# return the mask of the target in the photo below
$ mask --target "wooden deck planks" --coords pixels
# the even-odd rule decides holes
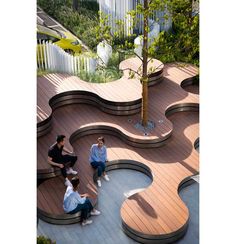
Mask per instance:
[[[184,167],[176,165],[174,169],[171,168],[169,162],[156,164],[150,162],[158,162],[159,158],[163,162],[162,156],[169,155],[168,151],[174,150],[174,145],[167,145],[161,148],[155,149],[134,149],[130,146],[128,146],[120,140],[113,136],[107,136],[107,143],[112,147],[108,151],[109,159],[112,160],[114,159],[131,158],[135,160],[150,161],[149,165],[152,169],[157,179],[155,183],[152,183],[153,187],[150,187],[150,194],[145,195],[150,205],[155,201],[157,196],[158,196],[160,200],[159,204],[166,203],[163,205],[159,205],[158,212],[160,219],[160,225],[154,229],[155,223],[150,220],[147,222],[152,224],[146,229],[147,233],[152,233],[156,231],[162,233],[168,229],[175,229],[175,227],[184,222],[183,218],[187,216],[188,212],[184,211],[185,205],[180,202],[176,192],[176,188],[186,173],[191,174],[191,172],[185,169],[181,170]],[[87,165],[89,168],[88,159],[89,149],[92,143],[94,143],[98,135],[93,136],[89,136],[83,137],[77,142],[73,144],[74,148],[78,148],[77,152],[79,157],[78,162],[79,169],[85,169]],[[134,213],[141,209],[132,202],[128,209],[133,209]],[[193,113],[187,112],[176,114],[171,117],[178,117],[179,121],[186,114]],[[175,127],[177,129],[185,128],[185,126],[177,126],[174,122],[174,130],[173,134],[174,140],[179,139],[175,135]],[[178,151],[173,151],[172,161],[174,164],[176,155]],[[158,156],[160,151],[164,151],[167,150],[167,153]],[[136,222],[140,220],[138,216],[137,218],[133,218]],[[184,120],[188,125],[192,121]],[[144,159],[139,156],[141,153]],[[149,160],[144,160],[146,156]],[[137,223],[133,225],[137,227]],[[81,152],[87,152],[85,153],[81,154]],[[193,138],[196,135],[192,135]],[[192,119],[193,123],[195,120]],[[196,112],[192,114],[197,114]],[[169,227],[167,223],[169,223]]]
[[[123,102],[136,100],[141,98],[141,85],[139,81],[134,79],[130,80],[124,77],[117,81],[104,84],[96,84],[92,83],[88,84],[87,82],[82,81],[77,77],[67,75],[57,74],[49,74],[38,78],[38,94],[43,91],[45,94],[45,98],[50,98],[59,93],[70,90],[81,90],[90,91],[96,93],[100,96],[106,99],[113,101],[118,101]],[[177,67],[171,67],[174,65],[167,65],[166,70],[168,70],[168,74],[171,73],[171,75],[167,75],[167,77],[172,78],[176,83],[176,75],[173,75],[174,72],[177,72],[180,77],[179,79],[182,80],[189,77],[189,74],[181,71],[181,68]],[[39,102],[38,106],[43,108],[46,112],[46,115],[50,111],[46,99],[43,101],[37,101]],[[127,61],[123,61],[126,66],[133,65],[129,58]],[[197,73],[197,68],[193,68],[195,73],[193,75]],[[39,116],[38,121],[39,122],[41,121]],[[176,69],[177,71],[172,71]]]
[[[195,150],[193,144],[198,137],[198,112],[186,112],[176,113],[166,118],[165,113],[167,107],[179,103],[198,103],[198,95],[189,93],[179,86],[184,78],[190,77],[196,74],[196,69],[192,67],[181,68],[171,64],[164,71],[165,77],[162,83],[149,88],[149,115],[154,121],[163,120],[163,123],[157,123],[155,128],[150,134],[149,139],[160,137],[173,130],[171,139],[168,144],[160,148],[147,149],[133,148],[114,136],[107,135],[108,151],[109,160],[124,159],[130,159],[141,162],[148,166],[151,170],[154,176],[154,180],[149,188],[142,192],[134,195],[123,203],[121,210],[121,216],[123,221],[132,229],[151,236],[154,235],[171,233],[177,230],[186,223],[188,216],[188,209],[179,197],[177,192],[178,186],[183,179],[197,172],[199,167],[198,154]],[[42,169],[50,167],[47,163],[47,152],[48,148],[55,140],[55,136],[60,133],[65,134],[68,138],[75,131],[85,126],[95,124],[100,124],[109,125],[122,131],[129,136],[139,138],[146,138],[134,128],[134,124],[139,121],[139,115],[125,116],[117,116],[109,115],[90,105],[86,105],[76,104],[62,107],[54,111],[52,120],[53,126],[52,130],[45,136],[38,138],[38,153],[37,157],[38,163],[37,169]],[[97,134],[83,137],[74,142],[72,146],[78,156],[78,162],[75,167],[79,172],[79,176],[85,189],[89,190],[96,199],[97,194],[97,190],[92,180],[92,176],[94,172],[88,162],[88,158],[90,146],[96,141]],[[63,182],[61,182],[61,188],[56,191],[52,202],[47,202],[50,198],[50,188],[44,189],[43,185],[38,187],[38,206],[52,212],[63,214],[62,205],[58,206],[58,201],[61,202],[63,198],[61,195],[64,189]],[[76,89],[77,78],[64,75],[53,74],[48,77],[55,90],[59,92],[69,89]],[[43,83],[38,92],[38,100],[43,107],[46,103],[46,101],[52,94],[52,90],[48,90],[48,84]],[[102,94],[111,100],[113,96],[106,83],[102,85],[107,88],[103,89],[100,85],[96,84],[93,87],[97,94]],[[114,95],[114,99],[120,99],[123,97]],[[130,90],[132,86],[131,81],[127,86]],[[93,84],[86,84],[86,90]],[[53,181],[47,184],[53,188]],[[65,80],[70,81],[66,84],[62,85]],[[132,120],[131,123],[127,123],[128,118]],[[129,92],[125,92],[125,97],[129,95]],[[46,100],[41,98],[45,94]],[[139,87],[140,83],[135,85]]]

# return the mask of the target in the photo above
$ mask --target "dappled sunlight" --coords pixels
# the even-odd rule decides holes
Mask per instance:
[[[163,73],[165,77],[169,79],[174,81],[174,82],[179,84],[181,82],[185,79],[188,78],[192,77],[198,74],[198,72],[199,72],[197,67],[192,65],[181,63],[170,63],[165,65],[164,71]]]
[[[191,56],[182,57],[182,52],[190,52],[192,42],[188,40],[181,44],[181,50],[177,50],[175,34],[168,32],[173,24],[178,30],[179,26],[174,17],[175,11],[170,4],[160,11],[159,1],[145,1],[143,6],[139,5],[139,1],[119,1],[95,0],[92,5],[84,1],[78,14],[78,1],[73,1],[72,7],[67,4],[62,6],[70,7],[71,11],[63,15],[60,8],[50,17],[46,12],[51,9],[44,4],[46,13],[37,7],[39,25],[55,29],[57,34],[62,33],[58,37],[48,38],[48,34],[37,31],[38,47],[38,69],[46,70],[47,74],[38,72],[37,81],[37,218],[49,223],[48,228],[58,243],[130,243],[134,243],[133,239],[139,243],[174,243],[186,233],[191,216],[187,206],[180,198],[179,191],[185,182],[199,171],[199,102],[199,87],[193,87],[191,81],[198,78],[199,70],[197,66],[181,62],[165,63],[150,56],[158,57],[162,60],[190,60]],[[79,187],[75,189],[81,194],[87,193],[93,207],[100,211],[100,216],[90,213],[85,217],[81,211],[74,214],[65,210],[63,202],[65,192],[69,193],[70,182],[75,175],[79,178]],[[95,35],[102,39],[107,25],[119,27],[117,31],[112,31],[115,39],[109,35],[108,42],[120,50],[113,50],[109,64],[95,50],[97,45]],[[45,44],[45,39],[50,39],[53,43],[64,48],[63,56],[51,50]],[[70,16],[81,25],[72,27],[74,35],[57,21],[70,21]],[[50,155],[52,143],[59,144],[53,149],[59,153],[74,155],[72,159],[68,155],[64,166],[62,155]],[[58,134],[65,138],[64,150],[60,146]],[[111,14],[103,20],[103,16],[98,14],[99,9]],[[136,43],[139,43],[139,55],[135,56],[130,49],[136,53]],[[198,57],[198,52],[194,42],[194,53],[191,57]],[[67,38],[72,50],[62,44]],[[132,16],[138,20],[134,29],[132,23]],[[93,144],[102,145],[100,136],[104,137],[102,149]],[[126,10],[131,10],[131,15],[125,17]],[[153,42],[159,48],[151,47],[149,41]],[[97,159],[91,155],[95,147]],[[83,20],[88,23],[90,28],[82,25]],[[145,37],[133,40],[136,36],[141,34]],[[90,217],[91,222],[79,223]],[[100,20],[102,28],[95,28]],[[78,45],[79,49],[75,53],[73,47]],[[184,82],[188,86],[187,90],[182,87]],[[150,16],[143,19],[147,11]],[[99,161],[96,168],[93,161]],[[162,51],[162,38],[165,43]],[[146,42],[145,34],[150,40]],[[101,156],[105,150],[105,158]],[[118,17],[122,19],[115,23]],[[180,32],[180,36],[185,32]]]
[[[62,93],[66,96],[69,91],[87,91],[93,93],[106,100],[101,103],[99,109],[108,112],[111,106],[112,106],[112,110],[120,110],[124,105],[110,105],[110,101],[115,102],[124,102],[124,103],[136,101],[137,105],[131,105],[139,109],[141,101],[141,86],[139,81],[127,81],[127,78],[104,84],[97,84],[85,82],[76,77],[65,74],[51,73],[38,78],[38,105],[42,108],[38,112],[38,120],[46,120],[51,114],[51,109],[48,103],[50,101],[57,103],[57,101],[53,99],[55,95]],[[194,68],[183,68],[182,72],[178,67],[168,64],[164,70],[172,74],[167,80],[168,75],[164,78],[163,82],[155,86],[149,88],[149,101],[150,119],[156,124],[156,128],[148,133],[145,137],[151,140],[157,138],[165,138],[172,131],[172,125],[165,117],[165,111],[170,104],[173,105],[179,101],[184,101],[186,103],[195,99],[188,93],[181,88],[179,84],[182,80],[190,76],[186,75],[180,74],[188,71],[184,70],[185,69],[190,69],[194,73]],[[125,134],[135,135],[139,139],[143,138],[144,133],[135,129],[135,124],[140,121],[140,115],[131,115],[133,123],[127,123],[126,118],[118,116],[112,124],[110,118],[108,123],[112,126],[116,126]],[[94,123],[104,122],[103,118],[108,118],[112,116],[105,115],[104,117],[99,117],[93,118]],[[125,108],[127,110],[130,108],[128,103]],[[94,103],[94,99],[91,95],[91,102]],[[66,100],[67,104],[73,101]],[[177,95],[173,96],[172,91]],[[76,97],[76,93],[72,95]],[[59,106],[63,106],[62,102]],[[159,123],[159,121],[163,121],[163,123]],[[78,103],[79,99],[75,101]],[[63,95],[59,98],[62,99]]]
[[[196,131],[197,136],[199,133],[199,122],[197,121],[194,123],[189,125],[184,129],[183,133],[186,138],[189,138],[190,136],[193,132],[194,131]]]
[[[172,135],[169,142],[167,143],[165,147],[156,148],[154,154],[153,149],[150,149],[135,148],[123,142],[122,135],[118,138],[113,135],[106,136],[109,138],[107,142],[108,144],[108,151],[114,159],[122,158],[122,155],[132,155],[140,161],[147,160],[151,163],[156,164],[156,162],[163,163],[174,163],[180,161],[182,161],[189,156],[192,152],[193,146],[193,141],[189,140],[192,136],[192,133],[198,135],[198,112],[183,112],[179,113],[175,113],[168,118],[174,126]],[[74,122],[78,126],[70,131],[74,132],[76,130],[80,129],[88,131],[91,129],[96,128],[97,125],[101,126],[99,130],[105,130],[100,134],[103,134],[110,131],[108,124],[104,122],[105,117],[100,117],[96,120],[99,122],[90,123],[80,126],[80,122],[76,120]],[[78,104],[76,109],[69,110],[67,115],[78,113],[85,113],[85,111],[79,109]],[[173,150],[177,152],[179,151],[182,152],[177,154],[173,160],[172,153]],[[125,132],[124,128],[126,126],[120,127],[116,125],[116,129],[117,128],[121,129],[121,132]],[[89,148],[85,149],[81,149],[81,144],[79,143],[80,150],[89,151]],[[136,138],[145,138],[142,136],[137,136],[137,133],[135,133]],[[183,143],[186,144],[185,149],[186,150],[182,150]],[[130,130],[127,124],[127,130],[129,134],[131,134]],[[60,118],[60,113],[58,113],[56,117]],[[145,137],[146,140],[152,137]],[[159,126],[155,127],[160,130]],[[163,132],[159,131],[159,135]],[[120,123],[117,120],[116,123]],[[94,139],[94,143],[97,141]],[[108,155],[109,159],[111,157]],[[90,134],[88,137],[90,138]],[[150,150],[150,154],[148,153]]]
[[[90,105],[78,104],[80,100],[73,100],[74,95],[80,97],[84,93],[70,93],[78,88],[83,91],[82,82],[76,85],[78,79],[53,73],[42,80],[42,92],[51,98],[57,94],[66,93],[50,100],[50,105],[56,104],[53,110],[51,135],[55,136],[60,131],[69,139],[78,160],[74,168],[78,173],[81,180],[82,190],[91,194],[93,202],[98,202],[97,206],[102,212],[105,222],[101,222],[101,226],[110,221],[110,218],[117,219],[116,225],[120,231],[121,220],[131,228],[136,230],[135,224],[143,225],[142,221],[155,228],[149,232],[156,233],[162,231],[161,223],[163,215],[171,220],[175,221],[176,217],[172,209],[177,208],[180,214],[179,223],[173,226],[173,230],[186,223],[189,216],[185,206],[179,198],[177,193],[178,183],[187,176],[197,173],[198,167],[198,156],[193,155],[193,144],[199,131],[194,128],[198,125],[198,113],[188,112],[174,113],[179,109],[179,105],[191,107],[194,101],[198,103],[198,97],[192,97],[180,87],[179,81],[185,76],[177,77],[179,70],[175,67],[170,79],[164,78],[162,83],[149,88],[150,119],[155,123],[154,129],[147,134],[135,126],[140,120],[140,114],[121,116],[103,113],[111,107],[110,103],[103,105],[99,103],[103,100],[96,101],[98,106],[86,97],[82,102],[89,101]],[[117,179],[113,171],[107,172],[110,177],[109,183],[102,179],[102,188],[98,188],[93,181],[94,171],[88,160],[91,146],[100,135],[105,135],[105,139],[108,150],[108,161],[117,160],[123,161],[120,165],[142,171],[150,181],[145,185],[140,184],[140,176],[134,177],[120,175]],[[96,90],[95,94],[106,93],[106,99],[110,99],[114,102],[117,98],[113,95],[119,93],[115,86],[91,84],[91,88]],[[44,160],[43,155],[46,155],[49,142],[46,137],[38,140],[42,148],[40,160]],[[43,106],[38,105],[39,117],[48,116],[47,112],[43,113]],[[118,91],[124,91],[128,94],[132,87],[127,85]],[[129,223],[130,218],[124,214],[130,211],[135,225]],[[117,165],[114,161],[106,169],[116,169]],[[169,105],[170,111],[166,118],[166,112]],[[108,209],[115,215],[106,214]],[[68,103],[60,104],[63,99]],[[49,88],[54,91],[47,91],[47,84]],[[110,93],[113,88],[117,93]],[[64,105],[73,102],[75,103],[67,106]],[[95,219],[99,223],[99,216]],[[42,103],[48,101],[41,99]],[[182,100],[183,104],[177,104]],[[71,101],[66,99],[72,97]],[[123,99],[122,94],[119,99]],[[155,196],[151,195],[155,191]],[[168,205],[164,205],[166,200]],[[116,207],[113,212],[112,207]],[[45,171],[49,170],[45,167]]]
[[[192,76],[196,75],[196,72],[198,72],[198,68],[196,65],[195,67],[191,64],[192,65],[187,64],[185,65],[181,65],[177,68],[190,76]]]
[[[125,192],[124,191],[124,196],[127,198],[135,194],[143,191],[144,190],[146,189],[144,188],[139,188],[137,189],[132,190]]]
[[[86,185],[86,187],[91,195],[92,192],[95,197],[97,193],[97,191],[96,186],[95,186],[93,181],[91,179]]]
[[[61,79],[61,78],[56,75],[58,74],[51,74],[47,75],[47,78],[50,82],[55,88],[54,88],[57,94],[65,91],[68,89],[67,86],[67,84],[64,79]]]
[[[37,120],[42,120],[40,121],[47,119],[49,115],[49,114],[44,111],[41,107],[37,105]]]

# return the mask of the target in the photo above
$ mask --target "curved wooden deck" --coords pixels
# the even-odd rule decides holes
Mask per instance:
[[[135,78],[133,79],[128,79],[129,75],[129,67],[137,71],[141,63],[136,58],[131,58],[120,63],[120,69],[123,70],[123,76],[118,80],[111,82],[102,84],[90,83],[83,81],[77,77],[64,74],[49,74],[38,78],[37,91],[37,128],[38,136],[46,134],[51,128],[51,116],[52,110],[65,105],[78,103],[83,104],[89,104],[97,107],[108,114],[123,115],[130,115],[138,113],[141,108],[141,85],[139,80]],[[154,60],[154,62],[149,64],[149,68],[155,67],[159,67],[154,73],[150,75],[149,82],[150,85],[154,85],[162,81],[163,65],[159,60]]]
[[[137,131],[134,125],[139,119],[139,115],[118,116],[105,113],[94,106],[86,104],[76,104],[56,109],[51,117],[51,131],[38,138],[38,162],[37,166],[39,178],[47,178],[55,176],[60,172],[49,167],[46,161],[48,148],[55,140],[56,134],[63,133],[69,138],[74,150],[78,156],[78,162],[76,166],[86,191],[92,191],[96,201],[97,191],[92,179],[93,172],[88,163],[88,153],[91,145],[95,140],[99,133],[105,134],[108,147],[108,158],[113,161],[113,168],[109,165],[108,170],[120,167],[134,167],[141,172],[143,168],[138,166],[143,163],[146,168],[143,172],[153,177],[153,184],[144,191],[133,195],[124,202],[121,209],[121,215],[124,231],[135,240],[145,243],[167,243],[175,240],[185,233],[189,216],[187,208],[178,195],[178,189],[184,181],[193,175],[198,173],[199,168],[198,161],[198,154],[194,148],[198,134],[198,111],[198,99],[198,95],[186,91],[180,86],[183,81],[197,74],[197,68],[189,65],[184,67],[169,63],[164,69],[163,74],[163,82],[149,88],[149,109],[150,119],[156,122],[156,128],[148,135],[144,137],[143,132]],[[38,187],[38,209],[42,218],[47,221],[57,223],[72,223],[79,220],[79,216],[63,216],[62,204],[65,188],[60,176],[46,181]],[[53,185],[60,185],[55,194],[48,189],[53,189]],[[50,205],[52,193],[55,206]],[[185,110],[190,112],[174,113]],[[56,213],[56,217],[49,215]],[[158,146],[166,144],[163,148]],[[68,143],[67,148],[72,146]]]

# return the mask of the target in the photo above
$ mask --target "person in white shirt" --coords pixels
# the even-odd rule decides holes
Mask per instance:
[[[76,176],[72,178],[71,183],[67,188],[67,189],[64,196],[63,207],[64,211],[69,214],[74,214],[80,211],[81,211],[81,215],[82,225],[92,224],[92,220],[88,220],[89,214],[94,215],[100,215],[100,211],[96,210],[92,205],[88,197],[91,196],[87,193],[79,195],[78,190],[80,181],[78,177],[79,176]]]

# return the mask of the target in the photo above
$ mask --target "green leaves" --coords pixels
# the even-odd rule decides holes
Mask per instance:
[[[144,12],[144,8],[142,4],[140,2],[137,6],[136,13],[141,14],[145,13]]]
[[[89,3],[86,3],[86,8],[83,8],[84,4],[80,3],[79,10],[78,12],[73,11],[72,6],[72,1],[68,0],[56,0],[52,1],[48,0],[38,0],[38,4],[50,15],[53,17],[65,27],[70,30],[84,42],[90,49],[94,50],[97,46],[96,35],[96,27],[99,23],[98,19],[97,4],[96,2],[90,2],[90,8],[87,8]]]
[[[112,38],[113,40],[111,33],[111,28],[109,24],[109,16],[104,13],[100,11],[99,12],[99,22],[100,23],[96,24],[95,31],[96,35],[96,39],[97,43],[98,43],[105,40],[111,45],[112,45]]]
[[[53,241],[49,238],[44,236],[38,236],[37,239],[37,244],[56,244],[56,241]]]
[[[192,16],[192,6],[191,1],[187,0],[173,0],[168,2],[168,8],[172,16],[172,25],[173,27],[171,32],[160,33],[158,40],[155,40],[155,43],[158,47],[158,49],[154,56],[159,59],[163,62],[167,62],[180,61],[192,63],[198,65],[199,63],[199,15]]]
[[[129,77],[127,78],[132,79],[136,76],[135,75],[134,71],[130,70],[129,71]]]

